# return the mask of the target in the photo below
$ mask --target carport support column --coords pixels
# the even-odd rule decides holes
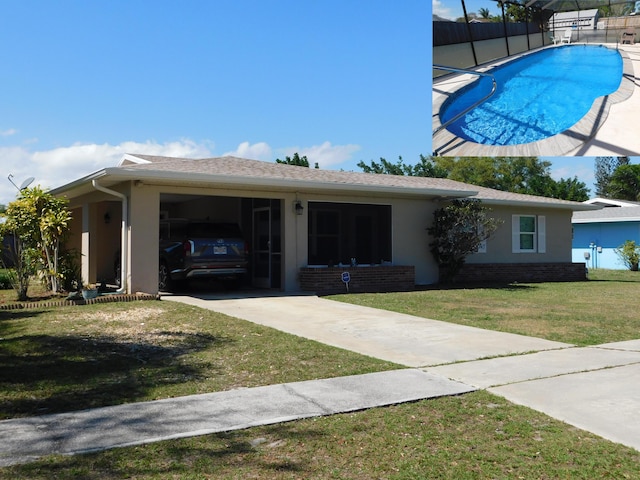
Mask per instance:
[[[158,292],[159,209],[159,193],[157,189],[151,186],[144,185],[141,181],[132,182],[129,204],[129,210],[130,214],[128,239],[129,243],[128,270],[130,276],[127,284],[129,293],[141,292],[154,294]]]
[[[309,204],[307,200],[299,195],[289,195],[285,198],[282,213],[282,217],[284,222],[283,235],[283,250],[284,274],[282,287],[286,292],[299,291],[300,289],[299,274],[300,268],[307,265],[308,251],[308,210]],[[301,212],[296,212],[295,205],[299,201],[302,208]]]
[[[81,277],[83,282],[88,283],[95,283],[97,279],[97,206],[95,203],[85,203],[82,207],[82,224],[81,247]]]

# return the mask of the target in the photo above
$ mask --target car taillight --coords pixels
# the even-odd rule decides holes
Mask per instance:
[[[249,243],[250,242],[246,241],[244,243],[244,253],[246,257],[249,257],[250,253],[250,248]]]
[[[187,240],[183,242],[183,248],[185,256],[190,256],[191,254],[191,242]]]

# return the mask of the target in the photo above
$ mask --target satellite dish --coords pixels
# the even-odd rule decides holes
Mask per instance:
[[[34,177],[30,177],[23,181],[19,188],[21,190],[22,190],[28,187],[35,179]]]
[[[17,186],[12,179],[14,175],[10,174],[8,176],[8,180],[12,183],[17,190],[21,192],[22,190],[26,188],[34,181],[34,177],[30,177],[28,178],[23,182],[22,183],[20,187]]]

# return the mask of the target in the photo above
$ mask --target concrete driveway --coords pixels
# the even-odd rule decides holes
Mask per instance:
[[[165,296],[162,300],[173,300],[209,309],[306,338],[366,355],[411,367],[421,367],[536,351],[565,348],[571,345],[518,335],[485,330],[376,309],[343,303],[312,296],[284,296],[231,298],[223,296],[200,294],[195,296]]]
[[[537,410],[608,439],[640,450],[640,384],[637,380],[640,374],[640,340],[580,348],[567,344],[518,335],[490,331],[337,302],[313,296],[237,296],[200,294],[196,296],[165,296],[164,300],[177,301],[209,309],[330,345],[415,368],[477,388],[484,388],[511,401]]]

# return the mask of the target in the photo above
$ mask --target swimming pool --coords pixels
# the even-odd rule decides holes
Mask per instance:
[[[487,71],[496,77],[498,88],[494,96],[446,128],[457,137],[480,144],[501,146],[525,144],[551,137],[568,129],[581,120],[589,111],[597,98],[611,94],[619,88],[622,79],[623,61],[619,51],[604,46],[582,45],[569,45],[544,49],[501,65]],[[491,79],[483,77],[452,94],[443,104],[439,113],[440,121],[444,123],[488,93],[491,88]]]

